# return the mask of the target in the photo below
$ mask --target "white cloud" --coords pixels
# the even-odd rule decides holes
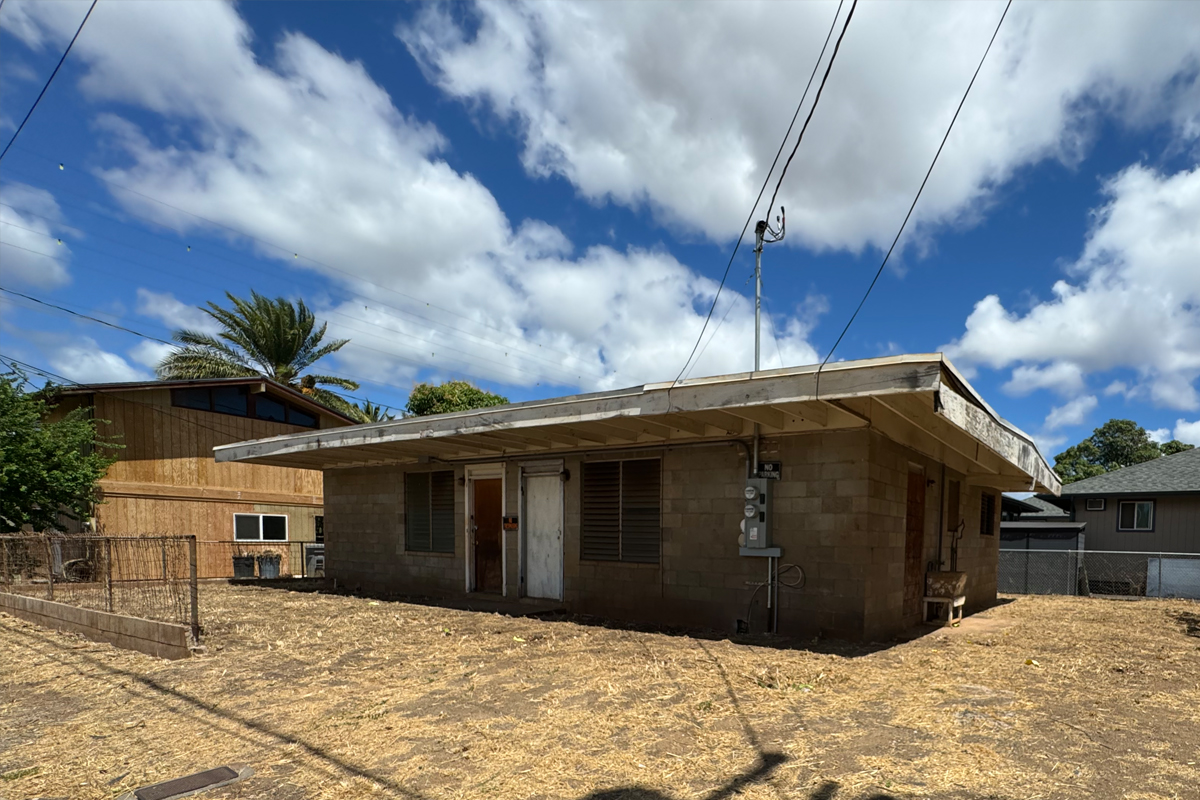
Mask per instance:
[[[150,112],[156,126],[151,132],[103,110],[94,121],[98,137],[121,151],[122,167],[103,171],[104,177],[254,237],[287,244],[284,251],[253,243],[260,253],[289,266],[316,270],[348,287],[355,300],[321,306],[332,335],[354,339],[336,358],[363,376],[405,381],[417,366],[520,385],[547,383],[603,388],[673,377],[683,365],[717,286],[660,249],[594,247],[576,255],[562,231],[537,220],[512,225],[489,191],[471,175],[456,172],[439,156],[447,144],[434,126],[401,114],[360,63],[343,60],[300,34],[286,34],[275,44],[269,63],[258,60],[250,46],[251,32],[231,5],[183,2],[167,4],[100,4],[71,55],[85,71],[79,86],[92,101],[115,100]],[[723,293],[718,315],[732,309],[694,374],[747,370],[752,363],[753,311],[743,295]],[[784,362],[809,364],[817,358],[806,337],[820,309],[810,306],[776,320]],[[203,226],[196,219],[118,191],[117,200],[182,232]],[[139,293],[139,311],[178,324],[182,312],[170,297]],[[39,5],[23,6],[25,17],[66,36],[65,13]],[[765,365],[775,365],[769,330],[764,320]]]
[[[1172,432],[1170,428],[1158,428],[1160,429],[1148,430],[1147,433],[1148,437],[1153,441],[1160,444],[1170,441]]]
[[[1039,451],[1048,461],[1053,462],[1054,455],[1062,452],[1063,446],[1068,441],[1066,436],[1048,434],[1044,432],[1031,435]]]
[[[75,232],[64,223],[60,209],[51,192],[21,183],[7,182],[0,185],[0,275],[6,282],[48,289],[59,287],[71,281],[66,265],[71,256],[70,248],[60,237]]]
[[[719,241],[735,236],[767,170],[835,12],[834,3],[524,3],[479,3],[464,13],[461,6],[431,5],[396,32],[434,83],[448,94],[511,123],[524,142],[523,163],[530,175],[564,177],[589,199],[652,209],[665,223],[689,227]],[[913,220],[928,225],[970,223],[986,206],[995,190],[1023,166],[1054,158],[1070,166],[1079,161],[1103,116],[1130,127],[1167,122],[1181,141],[1200,136],[1200,91],[1195,66],[1200,47],[1200,6],[1171,3],[1094,3],[1082,15],[1073,4],[1015,4],[964,109]],[[788,210],[790,238],[817,247],[850,248],[884,245],[893,236],[1004,6],[999,3],[878,3],[861,6],[853,19],[824,94],[780,196]]]
[[[153,376],[132,366],[120,356],[104,350],[91,337],[81,337],[76,341],[56,348],[49,357],[51,370],[78,383],[99,383],[150,380]]]
[[[129,350],[128,355],[134,361],[152,370],[156,369],[159,363],[168,355],[177,349],[173,347],[159,342],[144,340]]]
[[[1195,445],[1200,447],[1200,419],[1190,422],[1183,419],[1178,419],[1175,426],[1173,438],[1183,442]]]
[[[212,334],[218,333],[222,328],[215,320],[197,307],[183,303],[168,292],[156,292],[139,286],[137,293],[137,313],[160,321],[169,328],[173,330],[182,328]],[[158,347],[167,348],[166,344]]]
[[[1167,176],[1137,164],[1116,175],[1104,186],[1110,200],[1097,212],[1081,256],[1067,269],[1071,279],[1055,282],[1052,299],[1036,303],[1023,314],[1006,309],[994,294],[978,302],[967,320],[964,335],[944,348],[952,357],[998,369],[1018,365],[1013,374],[1049,362],[1054,369],[1066,364],[1089,374],[1124,367],[1137,371],[1139,381],[1131,387],[1120,381],[1110,384],[1105,393],[1149,397],[1155,404],[1180,409],[1196,409],[1200,402],[1194,383],[1200,372],[1200,211],[1200,167]]]
[[[1074,426],[1082,424],[1089,413],[1097,407],[1098,401],[1094,395],[1087,395],[1072,400],[1062,405],[1052,408],[1045,420],[1044,429],[1049,431],[1064,427]]]
[[[1077,395],[1083,391],[1084,385],[1082,371],[1077,365],[1066,362],[1055,362],[1045,367],[1031,366],[1020,366],[1013,370],[1011,379],[1002,387],[1007,393],[1019,396],[1027,395],[1039,389],[1050,389],[1062,395]]]

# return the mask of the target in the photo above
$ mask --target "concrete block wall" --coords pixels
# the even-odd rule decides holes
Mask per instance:
[[[445,466],[382,466],[329,470],[325,471],[325,529],[326,575],[337,580],[339,588],[397,594],[442,596],[462,592],[464,588],[465,556],[462,531],[466,528],[463,514],[465,490],[455,482],[455,553],[407,553],[404,548],[404,472],[409,471],[438,471]],[[463,467],[455,467],[456,479],[463,476]]]

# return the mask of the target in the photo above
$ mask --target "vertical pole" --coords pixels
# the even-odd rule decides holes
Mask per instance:
[[[193,643],[199,644],[200,631],[198,609],[198,572],[197,539],[195,535],[187,536],[188,542],[189,573],[190,611],[191,632]]]
[[[755,260],[755,292],[754,373],[760,371],[761,343],[761,262],[763,247],[763,241],[766,224],[765,220],[756,223]],[[760,425],[756,422],[753,429],[753,458],[752,477],[758,477],[759,461]]]
[[[44,539],[47,561],[47,569],[48,575],[47,592],[48,599],[54,601],[54,564],[52,544],[50,536],[46,535]]]
[[[165,541],[160,544],[161,554],[162,575],[164,583],[168,582],[170,577],[168,573],[167,552],[167,547]]]
[[[1159,553],[1158,562],[1158,597],[1166,597],[1162,583],[1162,569],[1163,557],[1162,553]]]
[[[112,552],[112,548],[111,539],[105,537],[104,541],[105,579],[106,609],[110,613],[114,611],[113,587]]]

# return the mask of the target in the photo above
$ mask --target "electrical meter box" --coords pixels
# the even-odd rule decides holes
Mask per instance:
[[[771,548],[771,494],[774,481],[764,478],[753,478],[746,481],[743,497],[744,503],[744,547],[749,549]]]

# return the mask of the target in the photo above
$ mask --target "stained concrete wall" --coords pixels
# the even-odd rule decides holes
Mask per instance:
[[[749,619],[756,631],[763,629],[765,589],[755,593],[754,584],[766,580],[767,559],[739,556],[737,543],[747,463],[743,449],[731,442],[668,449],[580,454],[563,459],[571,478],[564,484],[564,602],[572,611],[613,618],[732,631],[738,619]],[[905,520],[908,470],[918,468],[928,478],[922,565],[938,561],[937,533],[943,517],[942,466],[867,429],[771,437],[762,442],[761,459],[782,462],[782,478],[773,487],[773,543],[784,550],[780,565],[797,564],[807,577],[803,589],[779,591],[779,631],[785,635],[886,638],[917,622],[917,615],[903,615]],[[326,471],[325,480],[327,575],[352,589],[451,597],[465,592],[465,488],[456,484],[456,552],[452,555],[404,552],[403,467],[372,467]],[[588,561],[580,559],[580,509],[582,466],[587,460],[662,458],[662,551],[659,565]],[[968,609],[980,608],[994,600],[998,536],[982,542],[978,534],[978,489],[970,490],[963,484],[962,501],[967,530],[959,550],[959,567],[969,571]],[[509,532],[505,540],[508,591],[513,598],[521,592],[518,536]],[[506,464],[506,513],[519,514],[519,468],[514,460]],[[791,580],[798,574],[788,570],[782,577]],[[964,479],[950,471],[946,479]]]
[[[185,626],[98,611],[16,594],[0,593],[0,610],[44,627],[81,634],[86,638],[168,659],[177,659],[190,657],[190,630]]]

